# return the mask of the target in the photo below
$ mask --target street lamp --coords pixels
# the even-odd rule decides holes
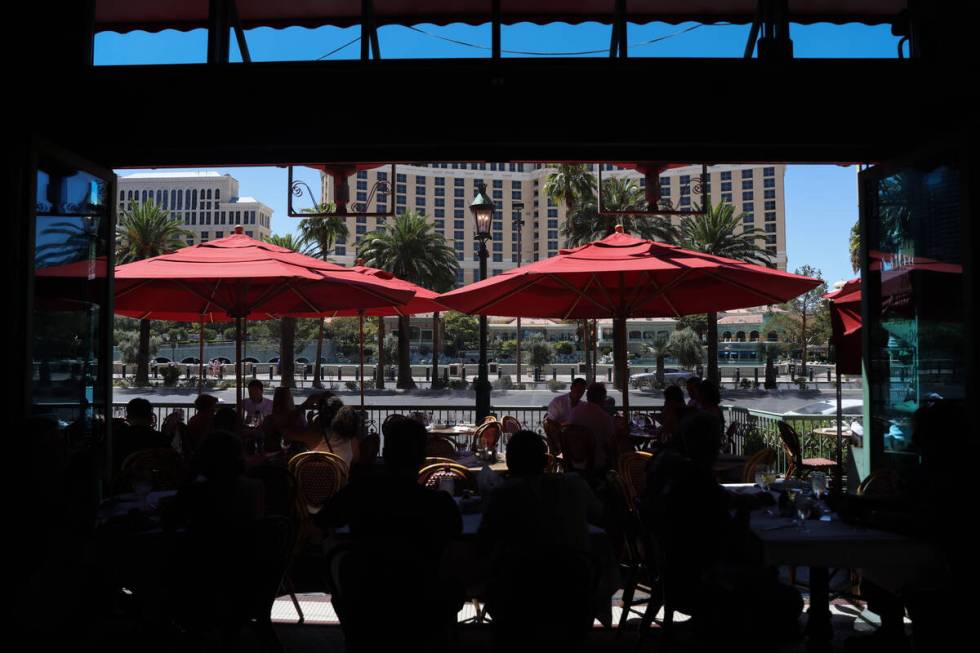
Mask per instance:
[[[517,239],[516,244],[517,252],[516,263],[518,268],[522,265],[522,234],[524,222],[523,217],[524,203],[519,201],[511,203],[513,211],[517,213]],[[521,318],[518,316],[516,320],[517,333],[516,344],[517,342],[516,352],[517,356],[516,361],[516,372],[518,387],[520,387],[522,380],[521,328],[522,328]]]
[[[485,184],[480,183],[476,196],[470,205],[470,209],[473,214],[475,223],[475,236],[480,244],[479,256],[480,264],[480,280],[487,279],[487,267],[488,253],[485,242],[491,238],[491,227],[494,214],[494,205],[491,199],[487,196]],[[487,350],[488,331],[486,315],[479,315],[479,358],[478,377],[476,383],[476,420],[479,425],[490,413],[490,404],[491,386],[488,375]]]

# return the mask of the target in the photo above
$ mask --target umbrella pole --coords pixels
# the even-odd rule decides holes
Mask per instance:
[[[363,410],[365,403],[364,399],[365,397],[364,359],[364,342],[365,338],[364,327],[364,310],[358,311],[359,323],[360,360],[359,362],[360,370],[359,374],[360,386],[360,406]]]
[[[623,412],[628,422],[629,420],[629,397],[628,358],[628,348],[626,339],[627,333],[625,316],[614,318],[615,341],[615,345],[619,352],[618,358],[620,387],[622,394]]]
[[[236,342],[236,410],[241,417],[241,397],[242,375],[242,318],[236,316],[235,320]]]
[[[202,317],[200,324],[199,339],[199,368],[198,383],[199,393],[203,391],[204,375],[204,363],[203,359],[204,353],[204,343],[205,325]]]
[[[838,360],[836,367],[836,389],[837,411],[837,438],[836,459],[837,465],[835,469],[834,478],[835,493],[842,493],[843,454],[842,450],[843,440],[843,429],[842,422],[843,418],[842,407],[842,396],[841,377]]]

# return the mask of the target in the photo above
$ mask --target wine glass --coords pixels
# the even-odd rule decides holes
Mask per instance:
[[[132,487],[135,493],[139,498],[141,507],[145,508],[147,504],[147,498],[153,487],[153,473],[149,470],[141,470],[135,473],[132,484]]]
[[[765,490],[766,488],[766,473],[765,468],[761,466],[755,470],[754,479],[756,485]]]
[[[799,526],[799,530],[802,532],[808,532],[806,525],[806,521],[810,518],[813,508],[812,500],[807,497],[801,496],[796,499],[795,505]]]

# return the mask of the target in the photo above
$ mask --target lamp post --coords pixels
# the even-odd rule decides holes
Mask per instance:
[[[523,218],[523,212],[524,206],[523,202],[512,202],[512,209],[518,213],[518,218],[516,222],[517,230],[517,240],[516,244],[517,250],[517,258],[516,263],[519,268],[522,263],[522,234],[524,221]],[[516,337],[516,341],[517,345],[516,350],[516,372],[517,382],[519,386],[522,382],[522,359],[521,344],[522,340],[521,327],[521,318],[517,316],[516,325],[517,330]]]
[[[488,253],[485,242],[491,237],[491,227],[494,214],[494,205],[491,199],[487,196],[485,184],[481,183],[478,189],[476,196],[470,205],[470,209],[473,214],[475,222],[475,237],[479,242],[480,280],[487,279],[487,267]],[[478,377],[476,383],[476,420],[479,425],[490,413],[490,404],[491,386],[488,376],[487,347],[488,334],[487,319],[485,315],[479,315],[479,358]]]

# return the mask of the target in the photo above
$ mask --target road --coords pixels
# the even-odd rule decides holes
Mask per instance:
[[[834,390],[828,389],[804,391],[786,389],[773,391],[738,390],[726,389],[722,391],[722,404],[782,413],[819,400],[835,400]],[[408,393],[394,390],[379,391],[367,390],[365,398],[365,404],[377,406],[409,406],[413,407],[449,405],[470,406],[475,402],[473,391],[449,391],[441,392],[417,391]],[[124,403],[135,397],[143,397],[154,403],[191,404],[197,395],[196,391],[189,389],[160,388],[146,389],[116,388],[114,392],[114,403]],[[492,402],[495,406],[544,406],[558,394],[545,390],[493,391]],[[662,394],[658,392],[641,392],[635,391],[630,394],[631,405],[636,408],[662,405]],[[359,393],[339,389],[336,393],[348,404],[358,404]],[[235,403],[234,390],[220,390],[211,392],[224,403]],[[863,395],[860,388],[845,388],[842,392],[844,398],[861,399]],[[309,389],[295,390],[295,397],[303,397],[311,393]],[[611,390],[610,394],[619,404],[622,398],[618,391]]]

